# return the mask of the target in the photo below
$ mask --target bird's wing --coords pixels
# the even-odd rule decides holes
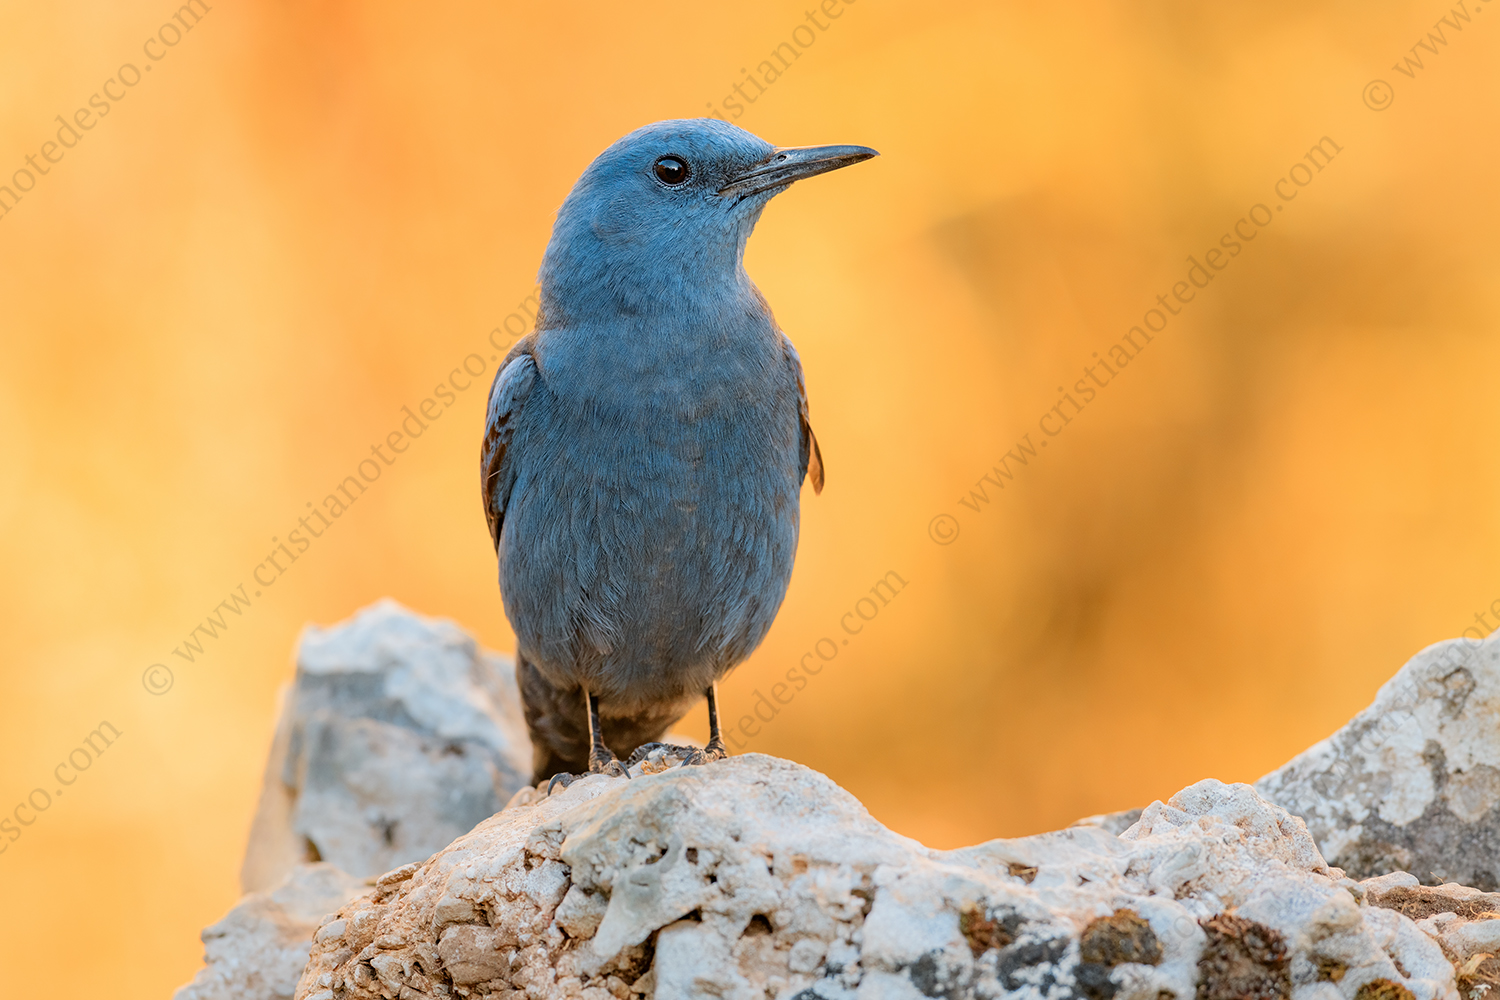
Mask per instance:
[[[514,464],[510,446],[522,408],[537,376],[536,362],[530,352],[531,336],[518,341],[501,365],[491,388],[481,458],[482,493],[485,515],[493,542],[498,550],[505,510],[514,478]]]
[[[804,478],[810,476],[815,495],[820,494],[824,484],[824,470],[819,445],[810,424],[808,399],[803,371],[800,357],[791,341],[783,333],[783,343],[787,358],[795,376],[799,400],[799,418],[801,441],[801,471]]]

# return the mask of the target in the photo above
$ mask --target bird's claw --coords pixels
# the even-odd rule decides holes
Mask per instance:
[[[699,766],[727,758],[730,753],[721,741],[714,739],[704,749],[695,749],[683,762],[683,766]]]
[[[612,752],[604,751],[591,756],[589,767],[589,774],[603,774],[608,776],[630,778],[627,768]]]
[[[578,775],[565,772],[554,775],[547,784],[546,793],[549,796],[559,789],[565,789],[582,777],[594,774],[603,774],[608,776],[630,778],[625,766],[612,753],[607,756],[599,754],[591,758],[587,775]]]
[[[667,770],[672,766],[671,762],[675,760],[682,764],[706,762],[697,760],[704,753],[700,749],[686,745],[662,742],[653,742],[642,745],[630,756],[626,767],[640,766],[643,773],[652,774]]]
[[[650,742],[640,746],[631,754],[626,763],[627,768],[633,767],[649,760],[664,760],[670,757],[684,757],[695,748],[678,744],[662,742]]]
[[[667,762],[675,758],[681,766],[698,766],[728,757],[727,749],[720,743],[711,742],[705,749],[679,744],[660,742],[647,743],[638,748],[628,759],[626,766],[633,767],[639,764],[646,773],[655,773],[666,769],[671,765]]]

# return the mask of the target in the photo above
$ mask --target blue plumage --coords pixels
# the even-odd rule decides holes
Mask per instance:
[[[624,751],[658,737],[697,700],[723,675],[752,652],[766,634],[785,594],[797,543],[800,486],[810,469],[815,490],[822,486],[821,459],[810,427],[800,359],[742,266],[745,244],[767,201],[792,181],[874,156],[874,150],[847,146],[779,149],[724,121],[660,121],[618,140],[589,166],[562,205],[540,270],[541,308],[534,331],[517,343],[502,364],[491,391],[482,461],[484,506],[497,549],[504,607],[517,635],[520,681],[536,752],[537,777],[583,767],[619,773],[609,745]]]

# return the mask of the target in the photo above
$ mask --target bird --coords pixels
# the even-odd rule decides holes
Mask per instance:
[[[688,766],[728,757],[718,718],[717,683],[761,644],[786,595],[798,540],[801,485],[823,490],[823,459],[811,426],[802,360],[743,266],[746,243],[768,202],[795,182],[879,155],[861,145],[778,147],[720,118],[657,121],[610,144],[586,168],[560,206],[540,265],[536,323],[502,359],[490,390],[481,453],[482,501],[496,555],[502,605],[516,637],[516,674],[533,750],[534,782],[565,785],[579,772],[629,777],[628,767],[658,750]],[[711,737],[702,749],[662,744],[660,738],[701,699],[707,700]]]

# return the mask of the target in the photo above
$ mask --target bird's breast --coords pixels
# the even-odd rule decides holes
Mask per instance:
[[[534,658],[566,675],[572,669],[644,680],[646,673],[692,677],[694,682],[743,658],[762,638],[786,590],[796,546],[800,481],[798,395],[784,361],[748,339],[750,349],[686,350],[677,342],[655,353],[634,348],[539,351],[539,381],[530,394],[512,445],[519,466],[502,539],[502,588],[519,640]]]

